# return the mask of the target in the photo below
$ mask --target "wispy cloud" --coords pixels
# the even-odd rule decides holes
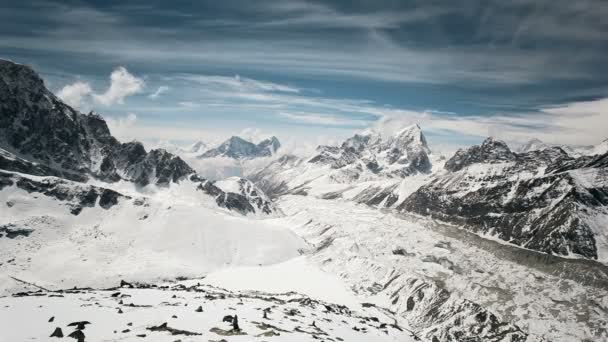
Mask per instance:
[[[364,126],[370,123],[368,121],[358,120],[354,120],[334,115],[323,114],[304,112],[280,112],[277,114],[281,117],[298,122],[316,125],[345,126]]]
[[[167,86],[159,86],[155,92],[147,96],[152,99],[156,99],[161,95],[166,92],[169,91],[170,88]]]
[[[188,75],[182,75],[175,78],[195,82],[200,84],[204,87],[215,87],[219,86],[224,88],[228,88],[239,91],[248,92],[256,91],[275,92],[299,93],[300,89],[287,85],[257,80],[236,75],[232,77],[215,75],[201,75],[192,74]]]

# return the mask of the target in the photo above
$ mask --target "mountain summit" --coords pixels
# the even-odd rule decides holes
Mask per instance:
[[[317,147],[318,154],[309,160],[310,163],[331,165],[332,168],[337,169],[356,164],[362,165],[371,172],[394,176],[404,176],[416,173],[425,173],[430,171],[431,165],[428,155],[431,153],[421,129],[417,124],[405,128],[390,137],[383,137],[380,133],[373,131],[357,134],[343,142],[340,147],[332,146],[321,146]]]
[[[262,157],[268,157],[274,154],[279,149],[281,145],[278,139],[274,136],[264,140],[257,145],[238,136],[232,136],[217,147],[209,150],[198,157],[201,159],[219,157],[226,157],[236,159],[250,159]]]

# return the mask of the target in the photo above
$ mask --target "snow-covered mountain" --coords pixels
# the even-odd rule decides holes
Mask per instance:
[[[608,241],[605,231],[608,220],[608,184],[606,154],[593,157],[572,158],[559,147],[555,147],[523,153],[513,153],[504,142],[488,138],[480,145],[459,151],[445,163],[445,172],[417,190],[400,205],[397,209],[431,217],[458,225],[482,235],[500,239],[519,246],[551,254],[592,259],[608,262]]]
[[[198,157],[202,159],[217,157],[226,157],[236,159],[247,159],[263,157],[268,157],[274,154],[280,147],[280,143],[276,137],[272,137],[264,140],[258,144],[253,143],[236,136],[232,136],[217,147],[208,150]]]
[[[339,146],[318,146],[316,155],[306,158],[301,158],[291,155],[284,155],[263,168],[252,172],[246,176],[256,183],[264,192],[272,196],[290,194],[310,195],[327,199],[337,198],[352,199],[363,202],[381,193],[394,192],[397,199],[391,200],[394,205],[400,195],[403,200],[405,195],[427,181],[433,170],[433,158],[437,164],[441,164],[440,157],[432,155],[419,125],[412,125],[391,136],[385,137],[374,131],[357,134],[346,140]],[[385,200],[385,195],[379,202]]]
[[[204,142],[202,141],[198,141],[196,142],[190,146],[190,148],[188,151],[188,152],[193,153],[200,154],[204,152],[208,149],[208,145]]]
[[[522,153],[541,150],[554,147],[559,147],[567,153],[572,157],[579,157],[587,155],[596,155],[603,154],[608,152],[608,139],[607,139],[596,145],[577,145],[555,144],[550,144],[543,142],[537,138],[533,138],[523,145],[516,149],[517,152]]]

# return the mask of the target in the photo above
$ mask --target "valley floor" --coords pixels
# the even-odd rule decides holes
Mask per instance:
[[[474,316],[493,315],[506,324],[498,327],[500,334],[527,335],[527,341],[599,341],[608,339],[608,291],[604,269],[591,264],[581,268],[580,274],[557,266],[563,262],[540,257],[535,253],[490,241],[481,244],[465,233],[454,233],[458,229],[415,217],[401,216],[345,201],[317,199],[305,196],[283,196],[278,203],[285,216],[267,219],[215,216],[204,210],[184,223],[177,219],[189,212],[186,204],[173,204],[171,209],[154,202],[136,212],[113,207],[105,224],[99,223],[90,233],[97,233],[94,243],[82,245],[92,236],[73,236],[77,230],[65,232],[68,245],[49,247],[58,242],[42,243],[52,229],[61,230],[60,224],[72,225],[69,216],[58,217],[50,212],[40,216],[49,219],[29,236],[2,240],[2,264],[0,268],[6,296],[0,298],[0,335],[12,341],[31,340],[45,341],[57,326],[67,335],[74,330],[66,324],[75,321],[91,321],[83,332],[96,341],[135,340],[168,341],[258,340],[297,341],[408,341],[417,336],[425,340],[436,335],[436,329],[448,331],[458,322],[466,326]],[[145,244],[134,235],[114,246],[122,235],[119,222],[136,222],[147,213],[151,222],[162,217],[163,227],[158,224],[137,226]],[[12,280],[10,275],[54,290],[90,286],[97,289],[32,293],[38,289]],[[157,285],[152,288],[102,290],[117,285],[121,279]],[[244,335],[229,336],[230,325],[221,318],[237,313]],[[53,208],[54,203],[33,203],[16,193],[11,196],[15,205]],[[82,258],[90,254],[92,246],[96,260],[107,260],[99,270]],[[221,258],[208,263],[208,251],[225,251]],[[176,258],[160,247],[166,240],[178,252]],[[177,275],[194,279],[168,283],[162,279],[174,279]],[[442,310],[441,315],[429,316],[429,309],[435,305]],[[53,251],[57,252],[49,269],[44,269]],[[271,309],[268,320],[263,319],[263,309]],[[193,239],[187,228],[200,230]],[[262,251],[255,248],[258,243],[268,246]],[[21,296],[14,296],[17,291],[31,291]],[[173,335],[170,328],[175,329],[182,335]],[[202,335],[184,335],[184,331]],[[150,250],[157,256],[150,260]],[[91,207],[89,215],[97,217]],[[133,215],[127,220],[120,215]],[[204,312],[195,312],[199,305]]]

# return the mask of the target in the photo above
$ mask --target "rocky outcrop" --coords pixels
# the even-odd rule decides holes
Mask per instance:
[[[70,208],[70,212],[74,215],[79,215],[84,208],[98,205],[104,209],[108,209],[118,204],[120,199],[130,199],[130,197],[121,194],[113,190],[69,181],[58,178],[51,177],[39,178],[31,178],[8,172],[0,171],[0,191],[9,186],[14,186],[29,193],[38,193],[50,197],[67,204]]]
[[[194,176],[191,180],[200,182],[197,189],[214,198],[218,206],[225,208],[229,210],[238,212],[244,215],[257,213],[267,215],[278,213],[278,210],[268,197],[250,181],[239,177],[234,177],[217,182],[205,180]]]

